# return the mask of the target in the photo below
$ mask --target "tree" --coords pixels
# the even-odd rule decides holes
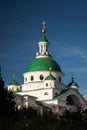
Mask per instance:
[[[9,116],[13,114],[15,110],[15,106],[13,94],[12,92],[8,92],[4,87],[4,82],[1,76],[1,72],[0,75],[0,117],[4,116],[3,117],[10,115]]]
[[[59,128],[64,130],[68,129],[66,130],[73,130],[75,129],[84,130],[82,129],[86,130],[87,128],[87,111],[84,111],[84,112],[80,109],[78,107],[78,111],[71,112],[71,111],[66,110],[63,114],[59,116]]]

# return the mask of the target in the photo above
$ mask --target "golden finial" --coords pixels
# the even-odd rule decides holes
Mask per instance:
[[[42,23],[42,33],[45,33],[46,31],[46,26],[45,28],[46,22],[44,20]]]

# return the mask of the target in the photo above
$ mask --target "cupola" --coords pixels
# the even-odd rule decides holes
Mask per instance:
[[[8,87],[8,91],[16,92],[20,90],[20,86],[18,82],[16,80],[16,75],[14,74],[13,73],[12,80],[13,81],[9,82]]]
[[[46,26],[45,28],[46,23],[44,22],[42,22],[42,36],[39,42],[38,41],[39,48],[39,52],[36,53],[36,58],[38,58],[44,56],[51,56],[48,51],[48,45],[49,43],[45,35],[46,31]]]
[[[72,75],[72,80],[68,85],[69,89],[70,88],[78,89],[79,86],[78,85],[74,80],[74,77]]]

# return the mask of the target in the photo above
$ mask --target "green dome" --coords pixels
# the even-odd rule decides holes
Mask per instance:
[[[68,84],[69,87],[74,86],[75,86],[79,87],[77,83],[74,81],[74,77],[72,77],[72,81]]]
[[[77,83],[73,81],[74,82],[71,82],[67,85],[70,86],[77,86],[78,88],[78,84]]]
[[[44,79],[47,80],[56,80],[56,78],[51,74],[49,75]]]
[[[61,72],[61,68],[59,66],[52,58],[46,57],[44,58],[37,58],[31,62],[28,66],[26,70],[26,72],[36,71],[40,71],[49,70],[50,68],[54,71],[56,71]]]
[[[14,80],[12,81],[7,85],[20,85]]]

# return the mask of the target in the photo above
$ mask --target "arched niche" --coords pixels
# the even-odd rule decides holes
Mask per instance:
[[[76,105],[80,104],[80,100],[79,99],[76,95],[72,94],[68,96],[67,95],[66,101],[66,105]]]

